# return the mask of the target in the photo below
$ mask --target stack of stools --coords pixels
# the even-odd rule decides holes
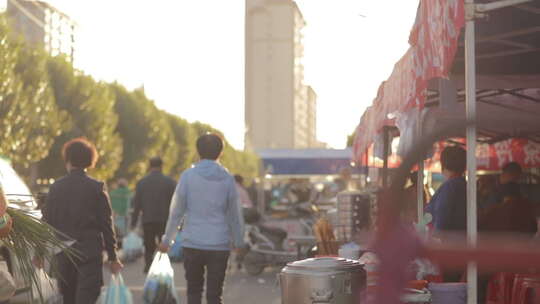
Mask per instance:
[[[348,242],[352,240],[355,235],[360,231],[369,229],[372,222],[372,204],[374,200],[371,194],[363,192],[355,192],[352,191],[348,192],[342,192],[338,194],[337,205],[337,231],[337,236],[340,241]]]
[[[513,273],[500,272],[493,276],[488,286],[486,304],[510,304],[511,300],[513,285],[515,274]]]
[[[526,274],[504,273],[497,273],[492,279],[489,284],[487,294],[487,304],[540,304],[540,274]]]
[[[525,304],[540,303],[540,274],[516,274],[514,281],[511,300],[511,304]]]

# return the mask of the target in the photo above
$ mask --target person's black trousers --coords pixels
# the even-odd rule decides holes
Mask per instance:
[[[184,247],[183,250],[184,258],[185,276],[187,283],[187,291],[188,299],[187,304],[201,304],[205,278],[205,269],[206,271],[206,294],[207,304],[222,304],[222,296],[228,260],[230,255],[230,251],[217,251],[193,249]]]
[[[103,262],[101,256],[88,259],[76,260],[74,264],[68,257],[63,254],[58,254],[55,259],[57,264],[59,289],[63,297],[63,303],[70,304],[95,304],[100,294],[103,283]]]
[[[148,272],[152,262],[155,251],[156,251],[157,245],[161,240],[166,228],[166,223],[144,223],[143,226],[144,241],[145,251],[145,264],[144,273]]]

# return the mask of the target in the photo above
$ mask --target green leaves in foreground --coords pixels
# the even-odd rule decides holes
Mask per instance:
[[[35,286],[39,295],[40,302],[44,303],[36,270],[32,262],[33,256],[41,256],[46,262],[50,263],[53,274],[56,270],[54,260],[53,262],[54,251],[61,250],[74,259],[77,255],[74,250],[66,246],[62,241],[58,239],[56,230],[44,222],[25,212],[8,207],[7,212],[11,217],[13,221],[13,228],[7,238],[0,240],[18,260],[18,270],[24,280],[25,286]],[[34,299],[34,290],[31,289],[30,294],[31,298]]]

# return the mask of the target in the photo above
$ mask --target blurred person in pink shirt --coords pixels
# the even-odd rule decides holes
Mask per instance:
[[[236,174],[235,176],[234,174],[234,178],[236,182],[236,186],[241,207],[244,208],[253,208],[253,203],[250,198],[248,193],[246,190],[243,185],[244,179],[241,175]]]

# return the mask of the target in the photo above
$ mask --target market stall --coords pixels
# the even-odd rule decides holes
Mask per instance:
[[[525,159],[534,163],[538,157],[537,145],[540,140],[540,124],[537,119],[540,112],[540,99],[538,95],[540,84],[540,6],[538,1],[516,0],[490,1],[424,0],[420,2],[416,21],[410,36],[410,49],[396,65],[391,77],[382,84],[372,106],[366,110],[356,131],[355,150],[355,159],[360,160],[379,132],[384,131],[384,126],[398,126],[405,143],[412,147],[426,134],[462,122],[462,130],[456,129],[455,136],[466,136],[468,180],[476,180],[478,142],[500,144],[511,138],[525,139],[530,144],[523,148]],[[476,183],[468,183],[468,214],[467,231],[469,244],[474,247],[477,239],[476,222]],[[476,302],[476,271],[474,265],[470,264],[468,275],[468,298],[470,303]],[[464,34],[460,35],[464,26]]]

